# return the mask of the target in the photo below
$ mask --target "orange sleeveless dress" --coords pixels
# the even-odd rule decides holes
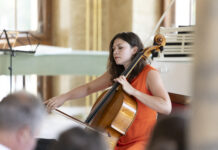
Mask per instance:
[[[137,113],[135,119],[132,124],[127,131],[126,135],[122,136],[119,140],[115,148],[115,150],[145,150],[145,148],[149,140],[150,134],[156,122],[157,118],[157,112],[148,107],[136,99],[137,105]],[[152,95],[150,91],[146,88],[146,83],[147,75],[150,70],[157,70],[150,66],[151,65],[146,65],[140,74],[135,78],[133,80],[131,83],[132,86],[138,90],[142,92],[147,94]]]

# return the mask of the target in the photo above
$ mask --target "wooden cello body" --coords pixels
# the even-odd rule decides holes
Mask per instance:
[[[120,88],[120,89],[116,91],[112,97],[112,99],[105,105],[101,109],[89,125],[94,128],[101,130],[103,130],[106,136],[106,139],[109,144],[109,145],[112,150],[115,146],[119,138],[126,133],[127,130],[132,123],[136,115],[137,109],[137,105],[135,100],[127,94]],[[100,101],[105,94],[107,92],[104,92],[97,100],[96,104]]]

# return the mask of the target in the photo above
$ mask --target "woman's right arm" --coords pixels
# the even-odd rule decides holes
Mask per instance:
[[[111,75],[107,72],[105,72],[105,73],[96,79],[86,84],[80,86],[71,90],[68,92],[58,96],[52,98],[44,102],[44,103],[46,106],[48,111],[51,112],[51,110],[55,109],[55,108],[59,107],[64,104],[65,101],[72,99],[76,99],[84,97],[90,94],[98,91],[107,88],[112,85],[112,82],[110,81]]]

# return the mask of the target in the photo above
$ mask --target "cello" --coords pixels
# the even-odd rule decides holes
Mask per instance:
[[[116,82],[112,86],[110,90],[103,92],[97,100],[92,109],[90,113],[84,123],[77,120],[76,121],[92,129],[96,129],[103,132],[108,142],[111,150],[113,149],[120,137],[124,135],[133,122],[137,112],[137,104],[135,100],[130,96],[122,90],[122,88],[120,84]],[[146,48],[141,52],[136,55],[129,66],[121,75],[123,75],[127,78],[133,69],[138,63],[142,59],[146,59],[152,54],[163,51],[163,47],[166,43],[166,40],[163,35],[159,34],[154,37],[154,45]],[[56,111],[74,120],[74,118],[61,112],[60,110],[56,109]]]

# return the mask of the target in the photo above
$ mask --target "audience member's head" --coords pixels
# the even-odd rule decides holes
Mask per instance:
[[[61,134],[56,145],[55,146],[55,150],[93,150],[107,150],[107,147],[105,142],[102,136],[97,132],[89,130],[86,130],[78,127],[74,127],[66,131]]]
[[[4,98],[3,99],[0,103],[0,146],[4,146],[12,150],[32,150],[34,147],[36,142],[35,140],[35,136],[39,130],[39,126],[42,120],[45,110],[44,108],[41,100],[31,94],[30,94],[23,91],[22,92],[18,92],[13,94],[10,94]]]
[[[161,119],[161,120],[158,121],[153,131],[147,150],[186,150],[187,148],[186,138],[187,120],[184,116],[180,115],[172,115]]]

